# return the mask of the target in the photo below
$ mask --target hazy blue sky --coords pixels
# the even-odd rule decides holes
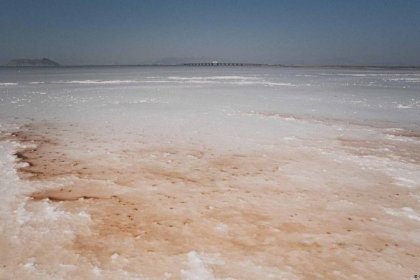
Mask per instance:
[[[36,58],[49,57],[63,64],[124,64],[151,63],[168,58],[181,58],[200,57],[230,61],[296,64],[339,64],[420,65],[420,0],[228,0],[224,1],[184,0],[151,1],[118,0],[0,0],[0,64],[12,58]]]

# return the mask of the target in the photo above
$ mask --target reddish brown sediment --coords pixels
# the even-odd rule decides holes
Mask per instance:
[[[400,141],[394,141],[387,139],[366,139],[354,138],[338,137],[337,139],[346,151],[359,156],[374,156],[388,158],[392,159],[392,157],[397,158],[401,161],[408,162],[416,164],[420,164],[420,142]],[[408,135],[403,137],[409,137]]]
[[[219,152],[191,145],[169,146],[157,143],[115,150],[112,155],[75,153],[82,143],[90,143],[90,148],[100,144],[99,139],[82,131],[83,138],[71,144],[72,138],[65,135],[77,135],[76,128],[68,128],[68,133],[58,126],[46,123],[29,125],[12,135],[15,140],[36,145],[16,152],[16,158],[29,164],[18,171],[23,179],[39,182],[49,182],[68,176],[72,178],[68,185],[38,190],[28,194],[31,203],[49,202],[70,213],[87,212],[92,220],[91,232],[80,232],[66,249],[83,257],[96,266],[112,270],[115,265],[111,258],[116,254],[127,262],[121,267],[126,271],[161,280],[164,273],[171,273],[174,279],[180,279],[180,270],[185,268],[185,255],[192,251],[219,254],[226,264],[213,264],[209,267],[218,278],[254,279],[267,276],[267,271],[289,270],[299,279],[336,279],[342,275],[356,275],[364,279],[375,279],[386,272],[390,279],[409,278],[418,265],[416,256],[420,255],[420,248],[417,242],[398,235],[404,232],[414,232],[419,229],[416,221],[387,215],[382,208],[418,207],[409,189],[396,186],[392,178],[378,172],[356,169],[353,165],[341,166],[316,154],[300,153],[291,155],[289,151],[266,153]],[[357,155],[382,155],[376,147],[384,143],[344,138],[339,140],[344,150],[352,150]],[[321,185],[308,181],[293,180],[287,169],[291,166],[302,172],[302,177],[309,176],[303,172],[329,170],[330,177]],[[418,154],[409,144],[405,146],[392,148],[391,152],[418,163]],[[364,184],[352,183],[351,175]]]
[[[397,124],[393,122],[387,121],[363,121],[352,119],[348,119],[329,117],[324,117],[313,115],[302,116],[302,115],[289,114],[273,112],[265,111],[260,112],[254,111],[243,113],[246,115],[251,115],[259,116],[263,118],[275,118],[287,120],[293,120],[319,124],[330,126],[334,125],[337,126],[342,126],[344,127],[348,126],[369,128],[378,129],[387,129],[392,128],[396,126],[398,127],[402,124]],[[419,133],[414,131],[410,129],[400,129],[390,133],[395,133],[399,136],[418,137]]]
[[[412,138],[416,138],[414,139],[420,138],[420,133],[413,130],[409,130],[399,129],[398,130],[390,131],[386,132],[387,134],[395,136],[405,137]]]

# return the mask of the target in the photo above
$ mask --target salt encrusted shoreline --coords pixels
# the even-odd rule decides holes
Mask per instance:
[[[264,150],[249,152],[223,152],[198,144],[167,144],[144,136],[137,145],[111,150],[117,143],[90,132],[80,125],[49,122],[28,124],[10,135],[12,139],[28,146],[15,152],[16,159],[28,163],[18,168],[21,179],[32,184],[35,190],[27,193],[27,199],[18,206],[29,218],[21,223],[17,238],[22,237],[22,248],[15,247],[2,269],[6,276],[43,278],[47,275],[60,275],[64,278],[85,277],[128,277],[188,279],[198,274],[213,278],[255,279],[269,276],[290,279],[309,279],[315,277],[330,279],[352,275],[373,280],[377,275],[386,273],[391,278],[410,277],[416,267],[416,257],[420,252],[416,235],[418,221],[405,216],[405,209],[415,209],[416,203],[412,189],[399,186],[391,177],[377,170],[364,169],[349,160],[336,161],[314,150],[300,150],[290,146],[268,152]],[[304,181],[295,176],[301,172],[301,177],[311,176],[309,172],[324,172],[320,178]],[[364,145],[364,153],[378,153],[373,144]],[[352,141],[340,139],[340,143],[351,152]],[[29,228],[38,243],[30,243],[27,234]],[[55,246],[38,246],[34,244],[48,244],[48,239],[57,240]],[[50,259],[59,250],[54,259]]]
[[[314,279],[375,279],[384,275],[391,279],[408,279],[417,273],[419,249],[420,149],[419,72],[414,70],[347,69],[293,69],[271,68],[105,67],[101,68],[81,68],[27,69],[20,71],[10,68],[2,69],[0,89],[0,129],[5,132],[0,142],[0,278],[11,279]],[[4,126],[7,123],[19,123],[21,128]]]

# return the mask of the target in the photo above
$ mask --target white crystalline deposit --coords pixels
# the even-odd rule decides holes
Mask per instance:
[[[202,257],[195,251],[192,251],[188,253],[188,269],[184,270],[181,271],[181,272],[183,279],[188,280],[214,280],[215,278],[212,271],[211,270],[205,262],[204,262]]]
[[[296,279],[308,275],[318,278],[334,278],[351,275],[368,279],[373,277],[370,272],[396,279],[415,267],[411,255],[416,255],[414,243],[418,244],[420,162],[420,91],[419,72],[412,70],[337,69],[261,67],[107,67],[91,68],[28,69],[23,73],[2,68],[0,79],[0,234],[0,278],[13,279],[141,279],[146,271],[145,279],[228,279],[234,275],[238,279]],[[22,180],[16,169],[24,166],[13,154],[24,145],[34,148],[31,139],[19,143],[12,141],[11,132],[20,128],[9,123],[35,125],[32,132],[38,137],[52,137],[50,160],[74,170],[60,170],[55,177],[37,181]],[[81,195],[69,196],[69,200],[30,199],[33,191],[78,187]],[[404,231],[409,237],[404,243],[398,241]],[[131,199],[130,203],[116,196],[124,194]],[[86,192],[93,185],[97,193]],[[372,235],[381,237],[369,243]],[[357,255],[361,263],[351,262]],[[399,247],[383,246],[396,243]],[[202,252],[217,252],[217,256]],[[154,203],[151,211],[147,203]]]

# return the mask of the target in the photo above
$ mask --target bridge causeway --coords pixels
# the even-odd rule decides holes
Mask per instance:
[[[261,64],[243,63],[229,63],[211,62],[201,62],[197,63],[185,63],[182,65],[187,66],[263,66],[266,64]]]

